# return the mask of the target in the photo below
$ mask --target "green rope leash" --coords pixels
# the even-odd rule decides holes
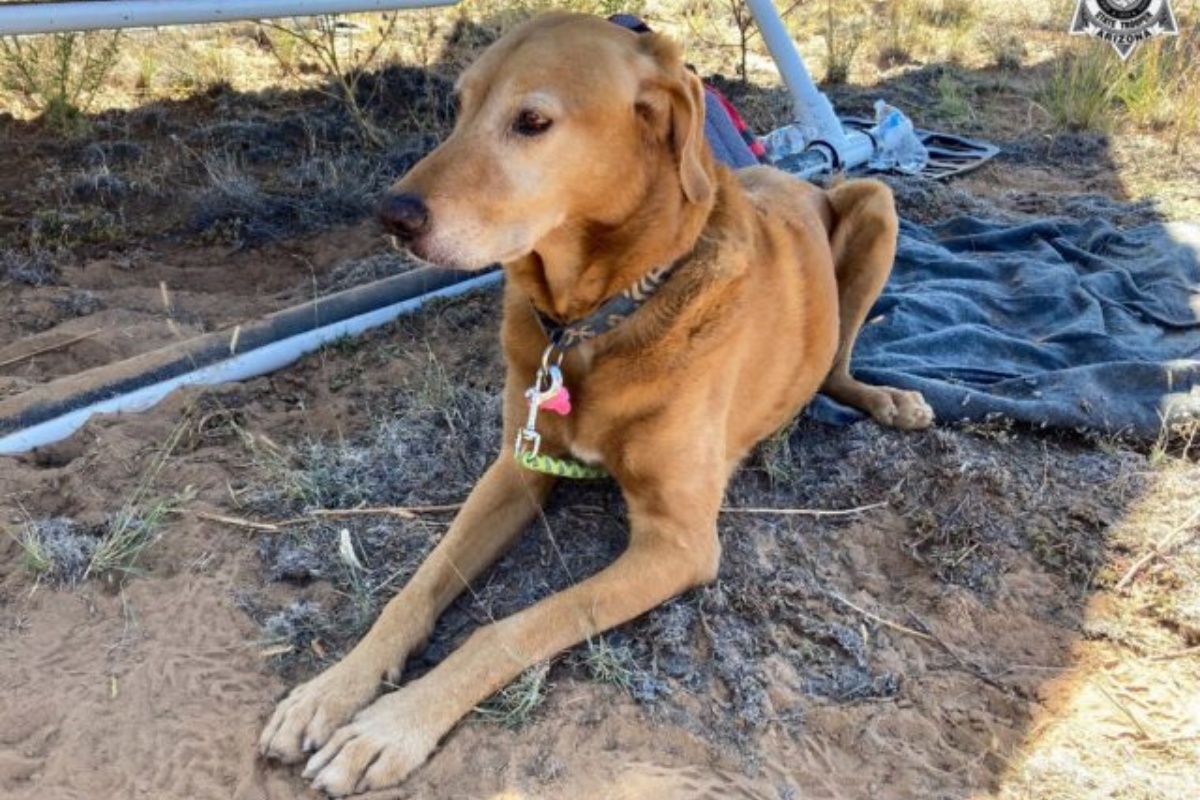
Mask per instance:
[[[564,385],[561,364],[563,353],[559,350],[557,359],[552,360],[558,345],[551,342],[543,353],[541,366],[536,373],[533,384],[525,393],[528,406],[528,414],[524,427],[517,432],[514,443],[514,458],[519,465],[529,470],[557,477],[579,480],[593,480],[609,477],[602,467],[590,465],[573,459],[566,459],[540,454],[541,435],[537,431],[536,423],[540,408],[564,416],[571,412],[570,393]]]
[[[608,477],[607,472],[601,467],[589,465],[578,461],[561,459],[549,456],[526,451],[513,455],[518,464],[526,469],[562,478],[581,480],[594,480]]]

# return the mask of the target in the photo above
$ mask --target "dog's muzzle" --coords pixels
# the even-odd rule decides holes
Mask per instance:
[[[384,197],[378,208],[378,218],[384,230],[406,242],[410,242],[427,230],[429,219],[429,210],[419,195],[407,193],[390,194]]]

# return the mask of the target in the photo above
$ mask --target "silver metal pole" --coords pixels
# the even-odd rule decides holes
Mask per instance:
[[[747,4],[762,34],[765,43],[793,99],[794,118],[797,123],[814,128],[820,137],[841,150],[844,136],[843,128],[829,100],[816,86],[804,62],[786,29],[772,0],[747,0]]]
[[[224,22],[238,20],[439,7],[458,4],[459,0],[109,0],[92,2],[30,3],[0,4],[0,35],[12,35]]]
[[[836,151],[839,169],[850,169],[869,161],[874,154],[877,144],[874,139],[858,131],[846,131],[827,97],[818,89],[774,5],[773,0],[747,0],[747,4],[760,29],[768,49],[793,99],[794,122],[816,130],[816,138],[825,142]],[[828,168],[822,168],[820,159],[808,157],[800,169],[804,177],[810,177]]]

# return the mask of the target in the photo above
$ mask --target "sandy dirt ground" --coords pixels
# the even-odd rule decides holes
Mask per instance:
[[[1176,798],[1193,793],[1200,752],[1200,552],[1196,537],[1200,474],[1186,441],[1143,442],[1014,428],[999,422],[903,435],[864,423],[840,429],[803,421],[761,446],[729,488],[720,579],[535,670],[459,725],[394,797],[568,800]],[[314,796],[294,770],[258,761],[253,746],[276,698],[344,653],[446,527],[445,512],[401,516],[360,510],[460,503],[498,446],[497,294],[487,292],[434,306],[356,341],[340,342],[277,374],[220,389],[183,391],[142,415],[97,417],[68,440],[0,463],[0,799],[118,798],[275,800]],[[0,118],[0,398],[405,268],[367,220],[374,193],[431,144],[427,132],[412,132],[384,152],[362,151],[335,104],[315,94],[223,91],[98,115],[88,136],[61,141],[33,123]],[[986,93],[1006,155],[985,170],[949,186],[897,181],[902,211],[925,221],[967,211],[1002,217],[1099,214],[1127,226],[1177,215],[1140,190],[1154,176],[1125,170],[1159,145],[1085,134],[1051,137],[1008,120],[1028,89],[1019,81]],[[612,486],[566,486],[516,548],[445,615],[425,653],[407,666],[407,678],[431,668],[470,632],[604,566],[624,544],[624,507]],[[383,80],[381,123],[446,112],[444,80],[400,68]],[[839,90],[838,104],[859,111],[881,90],[919,98],[939,73],[916,68],[871,91]],[[120,531],[137,533],[137,550],[115,567],[97,567],[96,553]],[[779,90],[730,89],[760,126]],[[837,516],[736,512],[740,508],[860,510]],[[1194,165],[1173,176],[1175,189],[1195,179]],[[338,555],[345,537],[362,566]],[[989,72],[962,78],[988,87]]]

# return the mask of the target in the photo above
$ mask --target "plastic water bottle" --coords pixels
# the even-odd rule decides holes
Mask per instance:
[[[875,102],[876,124],[870,131],[878,143],[878,147],[868,164],[874,170],[894,170],[908,174],[918,174],[929,161],[929,153],[915,132],[911,121],[903,113],[881,100]]]
[[[816,136],[816,132],[814,128],[793,123],[774,130],[761,138],[768,160],[774,163],[790,156],[802,153]]]

